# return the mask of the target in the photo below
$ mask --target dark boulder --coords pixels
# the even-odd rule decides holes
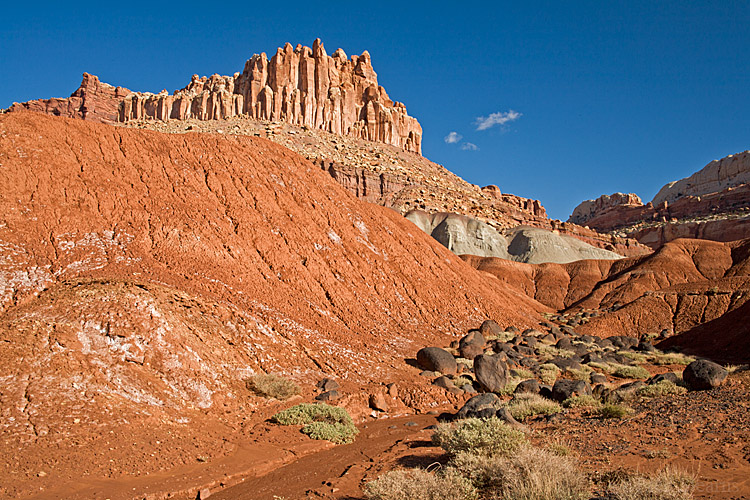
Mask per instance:
[[[473,367],[476,379],[482,387],[491,392],[498,392],[502,390],[507,383],[508,377],[508,370],[506,358],[502,354],[492,355],[484,355],[477,356],[474,360]]]
[[[502,328],[493,320],[486,320],[480,325],[479,331],[485,338],[490,337],[496,337],[502,333]]]
[[[515,394],[526,393],[538,394],[540,390],[540,385],[536,379],[529,379],[521,382],[517,385],[514,391]]]
[[[708,390],[720,386],[724,381],[728,375],[728,371],[721,366],[711,361],[702,359],[694,361],[687,366],[683,372],[683,379],[690,389],[695,390]]]
[[[591,395],[592,391],[590,386],[587,382],[579,380],[559,379],[555,383],[552,389],[552,399],[556,401],[561,402],[571,397],[587,395]]]
[[[451,375],[457,373],[457,364],[453,355],[443,349],[436,347],[426,347],[419,350],[417,354],[417,361],[419,365],[427,370],[439,372],[446,375]]]
[[[484,393],[471,397],[458,412],[454,417],[458,419],[469,418],[487,418],[487,416],[494,416],[496,411],[502,406],[502,402],[498,396],[492,393]],[[485,412],[484,416],[481,415],[484,410]]]

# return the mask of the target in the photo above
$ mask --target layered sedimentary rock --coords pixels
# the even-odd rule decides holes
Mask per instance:
[[[253,55],[245,64],[243,71],[230,76],[213,75],[209,77],[194,75],[187,86],[170,94],[165,90],[157,94],[136,92],[100,83],[97,77],[85,74],[81,87],[68,99],[53,99],[16,104],[11,109],[24,108],[58,115],[110,123],[138,120],[215,120],[244,115],[259,120],[287,122],[291,124],[393,145],[407,151],[421,153],[422,129],[417,120],[408,115],[404,105],[390,99],[384,88],[380,86],[368,52],[349,58],[341,48],[329,56],[320,40],[316,39],[311,48],[300,45],[294,48],[288,43],[269,59],[265,53]]]
[[[619,208],[623,206],[634,206],[636,207],[643,206],[642,200],[636,194],[630,193],[618,193],[610,195],[603,195],[594,200],[586,200],[577,206],[568,220],[573,223],[578,224],[585,224],[590,220],[613,208]]]
[[[653,206],[666,202],[671,203],[685,196],[698,196],[721,191],[725,189],[738,186],[743,184],[750,183],[750,150],[741,153],[728,156],[719,160],[712,161],[699,171],[689,177],[669,183],[662,187],[652,201]]]
[[[669,183],[662,188],[653,200],[644,205],[636,195],[617,193],[581,203],[574,211],[568,221],[578,224],[584,224],[598,231],[616,231],[621,235],[627,235],[654,249],[675,238],[693,238],[720,241],[731,241],[750,237],[750,225],[747,221],[747,215],[750,210],[750,152],[744,152],[711,162],[698,172],[687,178]]]
[[[25,109],[60,116],[109,123],[117,122],[120,114],[120,107],[122,99],[133,92],[123,87],[117,87],[101,82],[97,76],[84,73],[81,85],[69,98],[57,98],[34,100],[23,103],[14,103],[9,110],[14,111]]]

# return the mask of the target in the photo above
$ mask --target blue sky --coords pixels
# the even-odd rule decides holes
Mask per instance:
[[[340,46],[350,55],[369,50],[379,79],[392,98],[405,103],[410,114],[416,116],[424,128],[423,153],[474,184],[497,184],[502,191],[541,200],[552,217],[564,220],[581,200],[618,191],[635,192],[648,201],[664,183],[689,175],[714,159],[750,148],[750,2],[650,1],[490,2],[326,2],[318,5],[309,2],[177,3],[140,2],[6,3],[0,34],[0,107],[35,98],[67,96],[78,86],[83,71],[98,75],[103,81],[141,91],[173,90],[188,84],[191,74],[234,74],[254,52],[272,52],[286,41],[308,45],[319,36],[330,54]],[[451,131],[463,137],[455,143],[444,141]],[[493,117],[482,130],[477,119]]]

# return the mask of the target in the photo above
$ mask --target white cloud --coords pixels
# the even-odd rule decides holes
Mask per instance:
[[[513,110],[510,110],[506,112],[498,112],[490,114],[488,117],[477,117],[475,121],[478,130],[485,130],[497,125],[502,125],[516,120],[522,116],[522,114]]]
[[[456,132],[452,130],[444,139],[445,143],[450,144],[458,143],[462,138],[462,136]]]
[[[472,143],[468,142],[464,142],[460,147],[462,150],[475,151],[479,150],[478,146]]]

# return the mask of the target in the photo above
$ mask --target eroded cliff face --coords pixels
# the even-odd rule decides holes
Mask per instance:
[[[109,123],[143,120],[212,120],[243,116],[265,121],[279,121],[347,136],[393,145],[410,152],[421,153],[422,129],[417,120],[408,115],[404,105],[390,99],[384,88],[380,86],[368,52],[349,58],[341,48],[329,56],[320,40],[316,39],[311,48],[299,45],[295,49],[288,43],[269,59],[265,53],[253,55],[245,64],[243,71],[230,76],[213,75],[209,77],[194,75],[187,86],[170,94],[165,90],[158,94],[136,92],[102,83],[94,76],[85,74],[81,86],[70,98],[40,100],[12,105],[11,110],[23,108],[57,115]]]

